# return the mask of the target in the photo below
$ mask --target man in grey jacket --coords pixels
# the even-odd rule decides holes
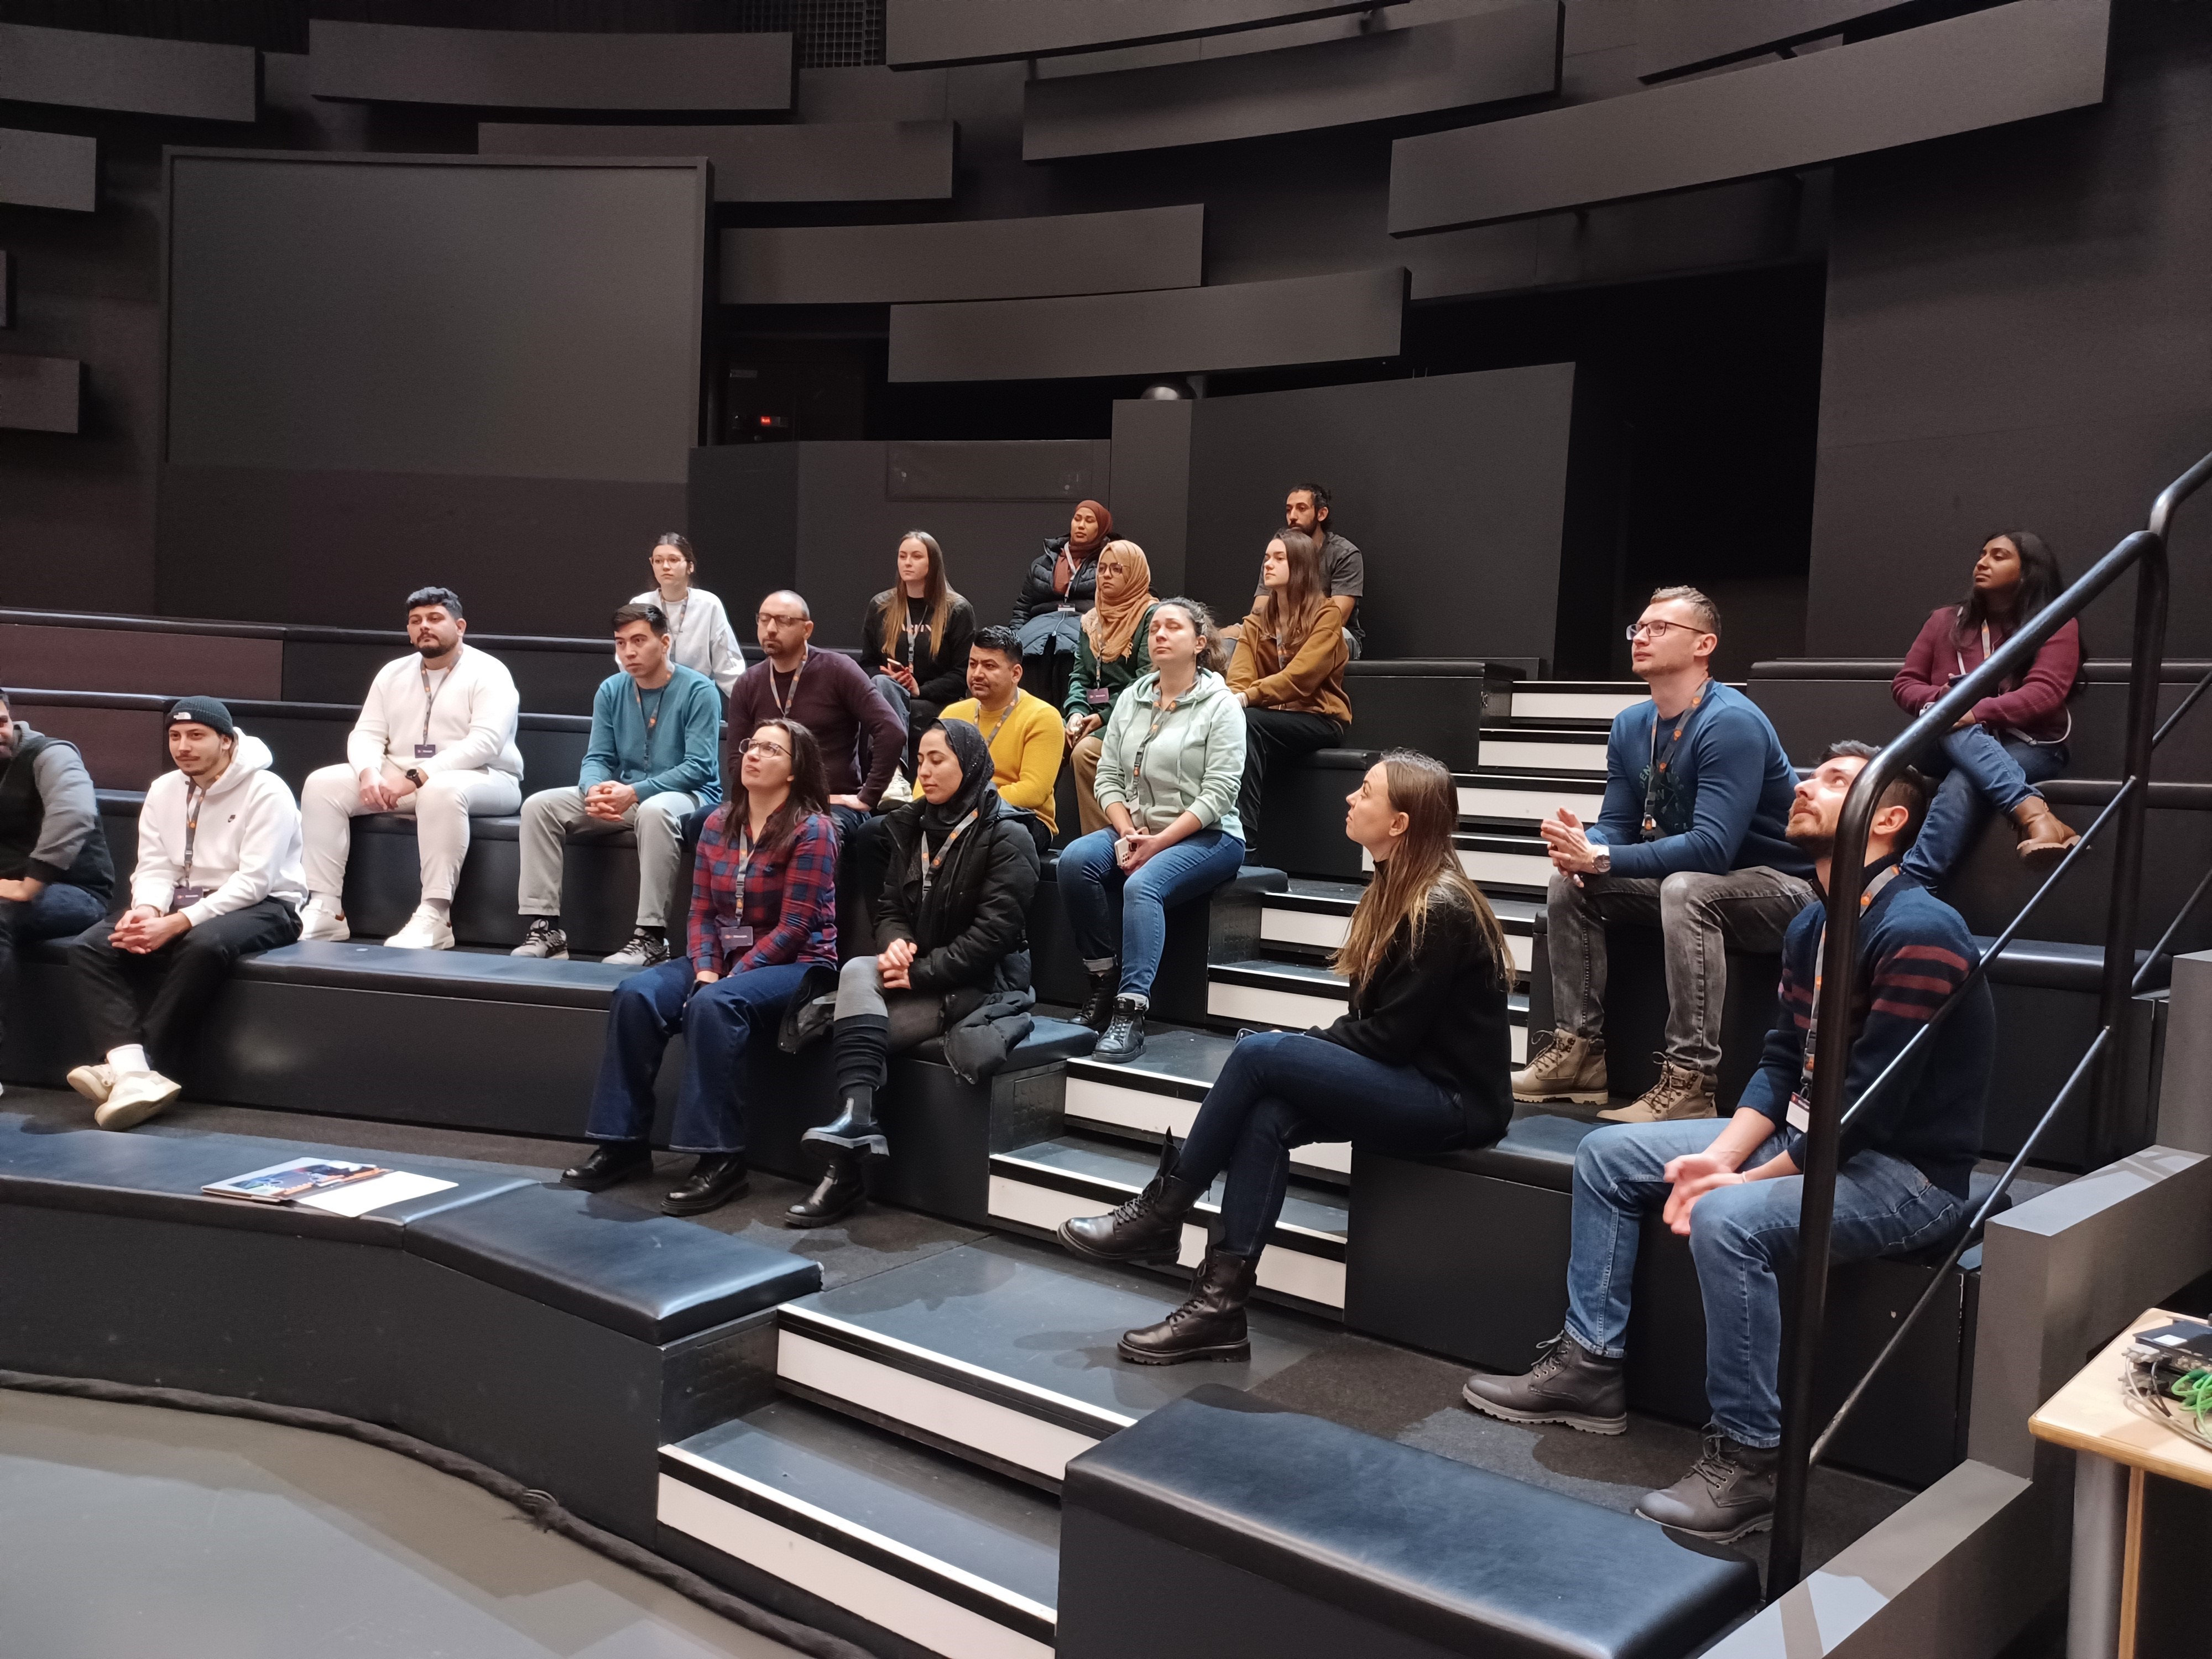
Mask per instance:
[[[94,786],[74,745],[44,735],[13,718],[7,694],[0,690],[0,1042],[15,1002],[16,955],[21,947],[42,939],[76,936],[106,915],[113,881],[113,866],[101,830]]]

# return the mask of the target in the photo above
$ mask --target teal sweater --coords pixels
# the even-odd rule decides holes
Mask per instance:
[[[714,681],[694,669],[672,665],[672,678],[661,690],[639,692],[629,675],[618,672],[604,681],[595,692],[589,744],[576,786],[580,793],[602,781],[618,781],[634,787],[640,801],[672,790],[690,794],[703,804],[720,800],[717,765],[722,702]],[[649,743],[645,713],[659,700],[658,716]]]

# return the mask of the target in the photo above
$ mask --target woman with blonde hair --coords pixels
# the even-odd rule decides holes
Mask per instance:
[[[1511,1120],[1508,952],[1496,915],[1460,865],[1450,839],[1457,820],[1456,791],[1447,768],[1423,754],[1393,750],[1369,770],[1347,801],[1346,835],[1372,857],[1376,874],[1357,907],[1334,966],[1351,981],[1349,1012],[1325,1030],[1249,1034],[1237,1042],[1179,1150],[1170,1138],[1153,1182],[1112,1213],[1063,1223],[1058,1236],[1070,1251],[1098,1261],[1168,1263],[1177,1260],[1185,1219],[1216,1176],[1226,1172],[1219,1237],[1196,1272],[1190,1298],[1158,1324],[1123,1334],[1119,1353],[1134,1363],[1164,1364],[1195,1359],[1243,1360],[1250,1354],[1244,1314],[1261,1252],[1283,1206],[1291,1147],[1317,1141],[1350,1140],[1358,1147],[1405,1158],[1495,1143]]]
[[[1155,599],[1151,589],[1149,563],[1142,549],[1128,540],[1114,540],[1101,549],[1097,560],[1096,605],[1082,617],[1080,636],[1065,705],[1066,724],[1076,784],[1082,832],[1089,833],[1107,828],[1109,821],[1095,798],[1096,776],[1103,742],[1101,732],[1119,695],[1150,669],[1149,638]]]
[[[860,666],[872,678],[875,689],[907,721],[908,732],[905,767],[910,778],[919,736],[937,720],[943,707],[967,696],[965,676],[976,622],[971,605],[949,585],[944,553],[934,536],[914,529],[902,535],[896,551],[897,582],[872,598],[863,618]]]
[[[1263,561],[1263,599],[1243,621],[1226,679],[1246,714],[1247,757],[1237,808],[1249,844],[1255,843],[1266,776],[1269,768],[1338,743],[1352,717],[1343,681],[1349,651],[1340,611],[1330,603],[1316,540],[1297,529],[1284,529],[1268,542]]]

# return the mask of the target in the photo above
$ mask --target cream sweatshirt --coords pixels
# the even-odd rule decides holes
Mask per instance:
[[[443,771],[497,771],[521,778],[525,767],[515,744],[520,696],[504,664],[464,642],[449,670],[429,672],[430,692],[425,699],[422,659],[413,654],[386,664],[374,679],[347,744],[348,761],[356,774],[379,769],[386,760],[404,771],[413,767],[430,775]],[[416,745],[426,742],[435,748],[434,755],[417,758]]]

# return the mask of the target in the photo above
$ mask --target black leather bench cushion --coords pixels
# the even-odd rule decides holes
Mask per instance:
[[[1067,1468],[1062,1505],[1091,1511],[1462,1655],[1576,1655],[1577,1659],[1666,1659],[1688,1652],[1759,1601],[1759,1576],[1748,1559],[1684,1546],[1647,1522],[1321,1419],[1267,1407],[1234,1389],[1207,1383],[1078,1456]]]
[[[2104,957],[2102,946],[2021,939],[2014,940],[1990,966],[1989,977],[1993,983],[2078,991],[2094,995],[2101,992]],[[2171,956],[2162,956],[2142,988],[2146,992],[2166,988],[2171,981]],[[1994,936],[1974,936],[1976,948],[1985,954],[1994,939]],[[2138,972],[2148,957],[2148,951],[2138,949],[2134,957]]]
[[[1293,765],[1310,769],[1365,773],[1380,759],[1381,750],[1362,749],[1324,749],[1313,751],[1294,762]]]
[[[1561,1191],[1571,1190],[1576,1155],[1583,1138],[1601,1125],[1593,1121],[1539,1109],[1522,1112],[1514,1118],[1503,1138],[1492,1146],[1442,1153],[1427,1161],[1480,1174]]]
[[[444,1212],[406,1229],[405,1248],[412,1253],[650,1344],[665,1343],[821,1288],[821,1269],[810,1259],[744,1242],[682,1220],[641,1212],[619,1200],[558,1187],[533,1185]]]
[[[413,814],[394,813],[364,814],[353,819],[354,832],[414,836],[417,823]],[[471,838],[508,842],[519,841],[520,815],[471,815]],[[635,847],[635,831],[627,828],[607,830],[592,829],[571,834],[570,841],[588,840],[594,845],[613,848]],[[526,786],[525,793],[536,793]]]
[[[1030,1035],[1010,1052],[1004,1071],[1010,1072],[1036,1067],[1089,1054],[1100,1035],[1089,1027],[1059,1019],[1036,1017]],[[917,1046],[913,1052],[914,1058],[937,1064],[945,1064],[942,1039],[932,1039]]]
[[[241,977],[300,984],[503,1002],[605,1009],[616,986],[636,969],[592,963],[518,958],[501,951],[396,950],[363,941],[330,942],[306,941],[241,960],[235,970]]]

